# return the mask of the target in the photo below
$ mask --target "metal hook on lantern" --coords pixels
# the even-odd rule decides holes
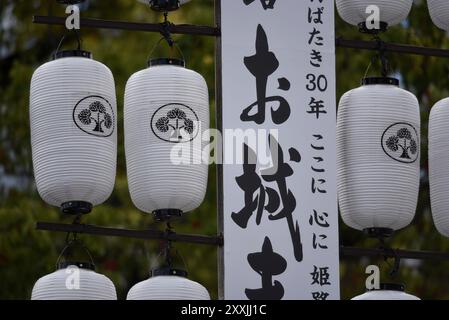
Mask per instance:
[[[399,271],[400,267],[400,262],[401,260],[397,253],[394,249],[391,249],[394,256],[394,264],[392,270],[390,272],[390,276],[393,277],[397,275]]]
[[[176,48],[178,52],[181,56],[183,61],[185,60],[183,54],[181,50],[177,44],[173,39],[170,30],[173,25],[168,19],[168,12],[164,12],[164,20],[165,21],[160,24],[160,33],[162,37],[157,43],[151,51],[149,57],[148,62],[152,57],[154,52],[159,45],[164,39],[166,41],[170,48],[170,56],[173,52],[173,48]]]
[[[68,232],[66,236],[66,241],[65,239],[66,244],[59,255],[56,261],[56,268],[59,269],[68,267],[70,265],[75,265],[81,268],[85,268],[93,270],[95,269],[95,265],[91,253],[81,240],[78,238],[78,234],[75,232]],[[76,246],[79,246],[87,255],[89,259],[89,262],[84,262],[70,261],[60,262],[61,258],[65,255],[68,249]],[[70,239],[70,235],[73,235],[72,239]]]
[[[378,36],[376,35],[373,39],[377,44],[377,49],[378,53],[372,57],[370,62],[365,72],[364,77],[365,78],[366,78],[371,67],[371,66],[377,62],[377,60],[380,60],[381,66],[381,76],[385,78],[388,76],[389,71],[390,67],[388,59],[385,54],[386,50],[385,42]]]
[[[75,35],[77,42],[77,50],[80,51],[81,51],[82,43],[82,41],[78,30],[76,29],[72,29],[72,31]],[[69,34],[70,33],[65,33],[62,37],[60,41],[56,50],[55,55],[59,52],[60,52],[60,49],[64,41],[67,37]]]
[[[384,260],[391,269],[389,272],[390,277],[395,277],[399,272],[400,267],[400,263],[401,259],[400,258],[394,249],[389,248],[387,249],[383,249],[387,252],[389,252],[389,254],[387,254],[384,256]],[[392,267],[390,263],[388,263],[388,259],[392,257],[393,255],[394,263]]]
[[[168,12],[164,12],[164,21],[165,22],[161,23],[161,30],[160,32],[164,39],[166,40],[170,47],[173,47],[174,43],[174,40],[172,39],[170,29],[173,24],[172,23],[168,21]]]
[[[167,240],[166,243],[166,245],[164,251],[164,255],[165,261],[168,267],[171,268],[172,266],[172,260],[171,256],[172,244],[171,240]],[[167,222],[166,227],[166,231],[165,231],[167,239],[170,235],[175,234],[175,233],[173,230],[173,228],[170,223],[171,222]]]
[[[384,260],[391,268],[389,274],[391,277],[395,277],[399,272],[400,266],[400,262],[401,260],[396,250],[387,245],[386,246],[385,239],[383,238],[379,238],[380,244],[379,248],[383,251],[384,251]],[[394,262],[393,266],[392,266],[388,263],[388,259],[392,258],[393,256]]]
[[[181,254],[173,247],[172,242],[169,238],[170,235],[175,234],[173,228],[169,222],[165,225],[167,226],[165,232],[166,236],[165,247],[161,251],[160,256],[163,256],[164,262],[164,266],[151,270],[151,276],[170,275],[183,277],[187,277],[188,273],[187,270],[187,266],[185,261]],[[173,257],[179,257],[183,265],[182,269],[176,268],[174,265]]]
[[[177,44],[176,41],[173,40],[173,42],[171,46],[170,47],[171,49],[176,48],[178,52],[181,56],[183,61],[185,60],[185,58],[180,48]],[[157,47],[159,47],[160,43],[165,40],[168,41],[164,37],[159,40],[151,51],[149,55],[149,59],[151,59],[153,55],[153,54]]]
[[[381,64],[381,73],[384,78],[388,76],[389,70],[389,62],[385,54],[386,50],[385,42],[378,36],[377,35],[374,37],[374,41],[376,41],[377,45],[378,55],[375,57],[380,60]]]

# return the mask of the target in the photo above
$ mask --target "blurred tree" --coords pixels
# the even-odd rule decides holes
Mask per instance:
[[[28,299],[35,281],[43,275],[52,271],[58,255],[64,244],[65,235],[36,231],[34,227],[37,220],[57,221],[61,218],[56,208],[45,205],[38,195],[33,185],[28,111],[29,85],[32,73],[40,65],[48,60],[64,32],[62,27],[31,24],[32,15],[64,15],[64,7],[51,0],[0,0],[0,254],[0,299]],[[139,212],[132,204],[128,193],[123,142],[123,95],[126,82],[131,74],[145,67],[148,56],[160,36],[148,33],[89,29],[82,29],[83,47],[93,52],[96,59],[106,64],[113,71],[117,90],[119,135],[118,168],[114,193],[104,205],[98,207],[85,219],[86,223],[139,229],[143,226],[153,227],[152,218]],[[397,233],[391,241],[392,246],[401,248],[444,251],[449,250],[449,241],[437,233],[430,214],[427,161],[427,121],[430,108],[436,101],[449,95],[448,65],[445,59],[410,55],[389,54],[393,73],[401,78],[403,87],[417,95],[422,107],[422,178],[420,198],[415,221],[411,226]],[[389,279],[388,272],[392,267],[378,259],[343,259],[341,265],[341,284],[342,298],[346,299],[364,291],[365,267],[371,263],[381,264],[383,272],[383,281],[405,282],[409,291],[425,299],[449,299],[447,284],[449,262],[404,261],[397,279]],[[162,244],[128,239],[81,237],[90,249],[100,272],[107,274],[116,284],[120,298],[125,298],[127,290],[135,283],[147,278],[149,266],[155,259]],[[448,36],[432,24],[424,1],[417,0],[409,19],[401,25],[390,29],[382,38],[387,41],[442,48],[449,48]],[[134,0],[104,1],[89,0],[80,8],[85,17],[149,22],[162,21],[162,16]],[[211,120],[214,125],[214,41],[211,37],[175,36],[186,58],[188,67],[197,71],[205,77],[209,86],[211,101]],[[204,284],[215,298],[217,290],[217,268],[215,248],[190,245],[176,245],[185,258],[191,278]],[[337,97],[358,85],[375,53],[348,49],[337,49]],[[176,230],[182,232],[212,234],[216,232],[215,168],[211,166],[206,200],[200,208],[176,225]],[[213,25],[213,0],[195,0],[169,16],[171,22]],[[373,240],[366,239],[362,233],[349,229],[341,223],[341,242],[346,245],[373,247],[378,244]],[[336,35],[347,38],[368,40],[369,36],[359,34],[355,28],[346,24],[336,15]],[[371,67],[371,73],[379,72],[378,66]],[[68,41],[66,48],[75,45]]]

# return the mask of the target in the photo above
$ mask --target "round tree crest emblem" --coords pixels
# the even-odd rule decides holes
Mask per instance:
[[[76,105],[73,111],[73,119],[78,128],[89,134],[102,137],[107,137],[113,134],[115,121],[113,109],[110,103],[102,97],[98,96],[88,96],[79,101]]]
[[[412,163],[416,161],[418,157],[419,153],[419,137],[417,131],[411,124],[405,123],[395,123],[387,128],[384,132],[382,138],[382,147],[385,153],[391,158],[397,161],[405,163]]]
[[[195,112],[188,106],[181,104],[167,104],[156,110],[151,119],[151,130],[161,140],[174,143],[187,142],[192,141],[197,136],[198,132],[199,119]]]

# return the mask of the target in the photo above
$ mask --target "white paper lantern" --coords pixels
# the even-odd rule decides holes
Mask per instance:
[[[367,19],[372,16],[372,10],[369,6],[376,6],[379,8],[380,22],[384,27],[389,26],[393,26],[405,20],[409,14],[414,0],[336,0],[337,9],[341,18],[348,23],[354,25],[359,26],[362,24],[366,25]]]
[[[416,208],[419,188],[420,118],[418,101],[414,95],[398,87],[399,81],[391,78],[368,78],[363,80],[364,85],[343,95],[339,105],[337,125],[337,157],[338,193],[340,209],[343,221],[349,226],[358,230],[391,232],[405,227],[412,221]]]
[[[65,210],[89,210],[89,206],[101,204],[110,196],[114,185],[116,169],[117,138],[115,85],[112,73],[105,65],[92,59],[90,53],[82,51],[62,51],[57,54],[56,59],[43,65],[36,70],[31,81],[30,109],[31,139],[34,173],[39,194],[48,204],[61,207]]]
[[[124,115],[126,161],[130,194],[133,202],[140,210],[149,213],[153,212],[158,219],[173,215],[179,215],[197,208],[203,201],[207,186],[208,164],[202,161],[202,150],[207,144],[207,139],[202,139],[204,130],[209,129],[209,102],[207,85],[203,77],[196,72],[185,68],[183,61],[170,59],[152,60],[152,66],[131,76],[126,85]]]
[[[427,0],[429,12],[432,20],[435,25],[439,28],[444,30],[449,31],[449,2],[445,0]]]
[[[421,300],[420,298],[404,292],[405,288],[401,285],[389,284],[380,284],[380,290],[375,290],[369,291],[361,295],[355,297],[350,300],[381,300],[385,301],[396,300]]]
[[[429,122],[429,176],[431,204],[433,219],[436,227],[439,232],[445,236],[449,237],[449,130],[448,126],[449,120],[449,97],[438,102],[431,110]]]
[[[103,275],[95,272],[90,265],[82,263],[68,263],[60,269],[39,279],[35,284],[32,293],[31,300],[117,300],[116,290],[114,285],[110,279]]]
[[[178,270],[168,270],[167,272],[162,271],[157,275],[139,283],[133,286],[128,293],[127,300],[210,300],[210,296],[207,290],[200,284],[185,278],[185,273]]]

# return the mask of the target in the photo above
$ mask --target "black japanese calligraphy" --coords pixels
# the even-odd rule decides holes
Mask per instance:
[[[328,296],[329,298],[329,293],[320,291],[316,292],[312,292],[312,296],[313,300],[318,300],[316,301],[323,300],[327,300]]]
[[[311,285],[315,285],[316,284],[321,286],[330,285],[331,283],[329,282],[330,276],[329,271],[329,267],[320,267],[314,266],[314,269],[312,273],[310,273],[312,276],[312,281]]]
[[[316,8],[316,11],[313,11],[313,9],[309,7],[308,12],[308,22],[311,23],[319,24],[323,24],[322,16],[324,11],[324,7],[322,7]]]
[[[313,97],[312,97],[309,103],[309,107],[310,109],[306,112],[310,114],[315,114],[318,120],[321,114],[326,114],[327,112],[327,111],[323,109],[325,108],[324,101],[322,100],[318,100]]]
[[[330,225],[327,220],[328,216],[329,216],[328,213],[324,212],[321,214],[317,214],[319,213],[315,210],[313,210],[313,215],[311,215],[309,219],[309,223],[312,227],[315,224],[323,228],[328,228]]]
[[[262,26],[258,24],[256,42],[256,53],[255,55],[244,58],[244,63],[247,68],[256,79],[256,83],[257,101],[244,109],[240,117],[241,121],[253,121],[257,124],[264,124],[266,116],[266,107],[267,103],[278,103],[278,108],[271,107],[271,114],[273,123],[278,124],[282,124],[290,117],[291,111],[290,106],[286,99],[280,96],[275,96],[267,97],[267,87],[269,76],[273,74],[279,67],[279,62],[274,53],[270,51],[267,36]],[[290,83],[288,79],[284,78],[278,78],[279,90],[288,91],[290,88]],[[255,106],[257,111],[251,114]]]
[[[328,249],[328,246],[324,244],[321,243],[320,240],[323,241],[327,239],[327,235],[323,234],[318,235],[318,237],[314,232],[313,237],[313,245],[312,243],[313,249],[321,248],[319,249]]]
[[[274,251],[271,242],[269,238],[266,236],[262,248],[262,252],[250,253],[247,257],[248,262],[252,269],[260,275],[262,280],[262,287],[257,289],[245,289],[246,296],[251,300],[279,300],[283,298],[284,294],[284,286],[276,279],[273,284],[273,276],[282,274],[287,269],[287,261],[280,255]]]
[[[303,258],[303,254],[299,224],[293,217],[293,213],[296,208],[296,198],[288,187],[286,179],[293,175],[294,171],[290,165],[284,161],[284,155],[282,147],[272,135],[269,135],[269,143],[270,149],[273,159],[273,166],[267,169],[262,171],[262,178],[257,174],[254,159],[256,156],[255,152],[245,143],[243,147],[244,158],[243,171],[243,175],[236,178],[237,183],[244,192],[245,206],[237,213],[233,212],[231,216],[234,222],[242,228],[246,228],[250,218],[256,211],[256,224],[260,225],[264,210],[269,213],[268,219],[271,221],[286,219],[287,221],[292,241],[295,258],[300,263]],[[300,158],[299,152],[293,148],[290,148],[291,161],[298,162]],[[270,187],[266,187],[262,184],[262,180],[267,183],[275,183],[277,187],[278,191]],[[268,200],[265,206],[266,196]]]
[[[258,0],[260,1],[262,6],[264,10],[270,9],[274,9],[274,4],[275,4],[277,0]],[[243,0],[243,2],[245,5],[249,5],[255,1],[257,0]]]
[[[321,67],[321,63],[323,62],[323,57],[320,51],[316,50],[317,49],[312,49],[311,53],[310,54],[310,63],[313,67],[317,68]]]

